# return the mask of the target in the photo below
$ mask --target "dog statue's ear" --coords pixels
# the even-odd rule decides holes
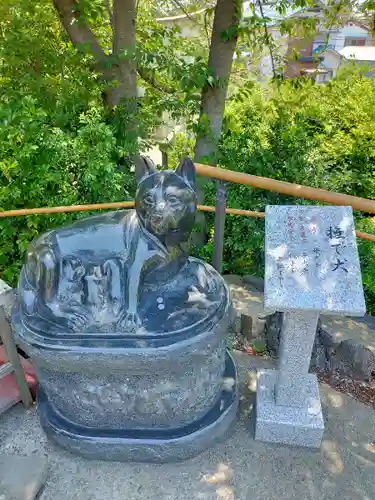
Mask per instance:
[[[153,174],[157,171],[155,166],[151,159],[145,156],[137,155],[134,159],[136,180],[138,184],[148,176]]]
[[[194,162],[189,157],[185,157],[181,162],[175,171],[175,173],[185,180],[192,188],[193,189],[195,189],[196,177],[196,171]]]

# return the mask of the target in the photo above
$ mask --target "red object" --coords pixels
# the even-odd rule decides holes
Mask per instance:
[[[244,346],[244,349],[243,347],[244,352],[250,355],[257,356],[257,354],[255,350],[250,346]]]
[[[0,380],[0,414],[1,414],[21,400],[19,390],[13,373],[1,379]],[[31,363],[20,355],[20,360],[25,374],[26,380],[33,396],[35,397],[37,385],[37,380],[35,370]],[[3,346],[0,346],[0,366],[4,365],[7,361],[5,350]]]

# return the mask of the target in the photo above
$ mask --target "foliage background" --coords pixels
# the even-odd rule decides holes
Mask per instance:
[[[131,154],[146,147],[153,130],[162,122],[164,112],[175,118],[197,114],[199,108],[200,90],[207,78],[206,49],[180,36],[178,30],[158,24],[145,3],[139,16],[137,60],[148,77],[140,81],[143,96],[138,99],[136,135],[125,128],[131,117],[125,106],[110,109],[104,105],[103,96],[104,85],[100,75],[93,71],[93,59],[74,48],[61,25],[51,0],[4,0],[0,5],[0,210],[123,200],[134,199],[135,185],[130,159]],[[84,213],[24,217],[3,219],[0,228],[0,276],[15,286],[20,267],[29,242],[39,233],[88,214]],[[110,55],[111,29],[104,2],[81,0],[80,4],[81,14],[88,20],[105,51]],[[192,52],[196,57],[192,60],[185,61]]]
[[[375,83],[360,72],[346,67],[336,80],[324,85],[316,85],[308,79],[288,81],[266,88],[250,83],[244,86],[232,97],[226,112],[225,128],[220,147],[220,166],[242,172],[322,188],[375,200]],[[224,272],[264,276],[264,220],[250,217],[226,216],[224,251]],[[314,204],[312,201],[294,198],[258,189],[233,184],[228,187],[228,207],[264,211],[266,204]],[[368,310],[375,314],[375,247],[374,243],[358,240]],[[374,219],[367,214],[355,213],[357,229],[374,233]],[[189,144],[189,139],[178,136],[172,155],[173,161],[184,154]],[[195,251],[204,258],[210,259],[212,255],[213,229],[213,217],[209,215],[210,239],[205,248]],[[215,204],[215,187],[213,182],[206,187],[207,204]]]

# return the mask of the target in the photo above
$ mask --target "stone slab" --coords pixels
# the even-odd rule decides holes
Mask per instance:
[[[0,499],[9,500],[34,500],[42,487],[47,477],[47,461],[45,457],[36,455],[28,456],[24,456],[9,454],[2,454],[0,457]]]
[[[274,390],[277,379],[277,370],[264,370],[258,372],[257,381],[256,419],[255,426],[255,439],[262,441],[307,447],[318,448],[321,444],[324,431],[324,422],[322,412],[318,386],[316,376],[310,375],[306,381],[305,387],[300,387],[300,391],[304,393],[306,402],[304,408],[277,405],[275,402]]]
[[[266,259],[265,274],[265,307],[281,311],[312,310],[334,314],[361,316],[365,314],[365,305],[352,211],[352,207],[292,206],[267,206],[265,214],[266,229],[265,246]]]
[[[308,382],[307,374],[309,369],[312,349],[314,342],[318,319],[318,313],[311,311],[303,311],[291,312],[289,311],[284,313],[284,319],[282,324],[278,366],[278,379],[275,394],[276,400],[276,404],[289,406],[304,407],[306,396],[303,389]]]
[[[305,388],[310,384],[311,374],[293,374],[289,372],[282,372],[277,369],[277,377],[275,389],[275,403],[279,406],[302,408],[306,405],[306,397]]]
[[[283,318],[281,330],[281,338],[278,367],[281,371],[290,372],[294,375],[308,373],[309,366],[318,320],[318,313],[309,311],[300,311],[296,312],[285,312]]]

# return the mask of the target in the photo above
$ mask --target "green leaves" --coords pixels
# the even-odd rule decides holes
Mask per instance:
[[[262,88],[253,83],[245,85],[231,99],[226,111],[225,127],[220,146],[220,165],[238,171],[332,190],[375,200],[375,82],[356,72],[346,70],[328,85],[320,86],[302,78],[298,87],[288,80],[277,87]],[[224,270],[231,273],[264,275],[264,220],[249,217],[227,216],[226,221],[224,245]],[[274,193],[232,184],[228,190],[228,207],[264,211],[266,204],[310,204],[316,202],[284,196]],[[375,314],[375,244],[358,240],[368,310]],[[357,215],[357,229],[375,234],[374,219]],[[206,204],[215,205],[215,186],[210,183],[206,189]],[[212,240],[198,254],[208,259],[212,252]],[[176,147],[183,148],[185,142],[181,136]],[[207,219],[213,225],[213,216]],[[175,149],[172,155],[177,156]]]
[[[116,128],[104,121],[106,111],[99,103],[76,116],[69,109],[69,100],[61,102],[50,115],[41,108],[42,103],[38,103],[29,97],[13,98],[10,93],[0,99],[0,205],[3,210],[84,203],[94,203],[128,199],[132,199],[133,177],[129,171],[121,171],[118,164],[120,160],[117,150]],[[23,257],[30,241],[41,232],[86,214],[64,215],[24,217],[3,219],[0,229],[0,274],[14,285]],[[55,126],[59,112],[71,114],[73,126],[67,128]]]
[[[220,35],[221,40],[224,41],[230,41],[238,36],[239,23],[234,23],[227,29],[222,31]]]

